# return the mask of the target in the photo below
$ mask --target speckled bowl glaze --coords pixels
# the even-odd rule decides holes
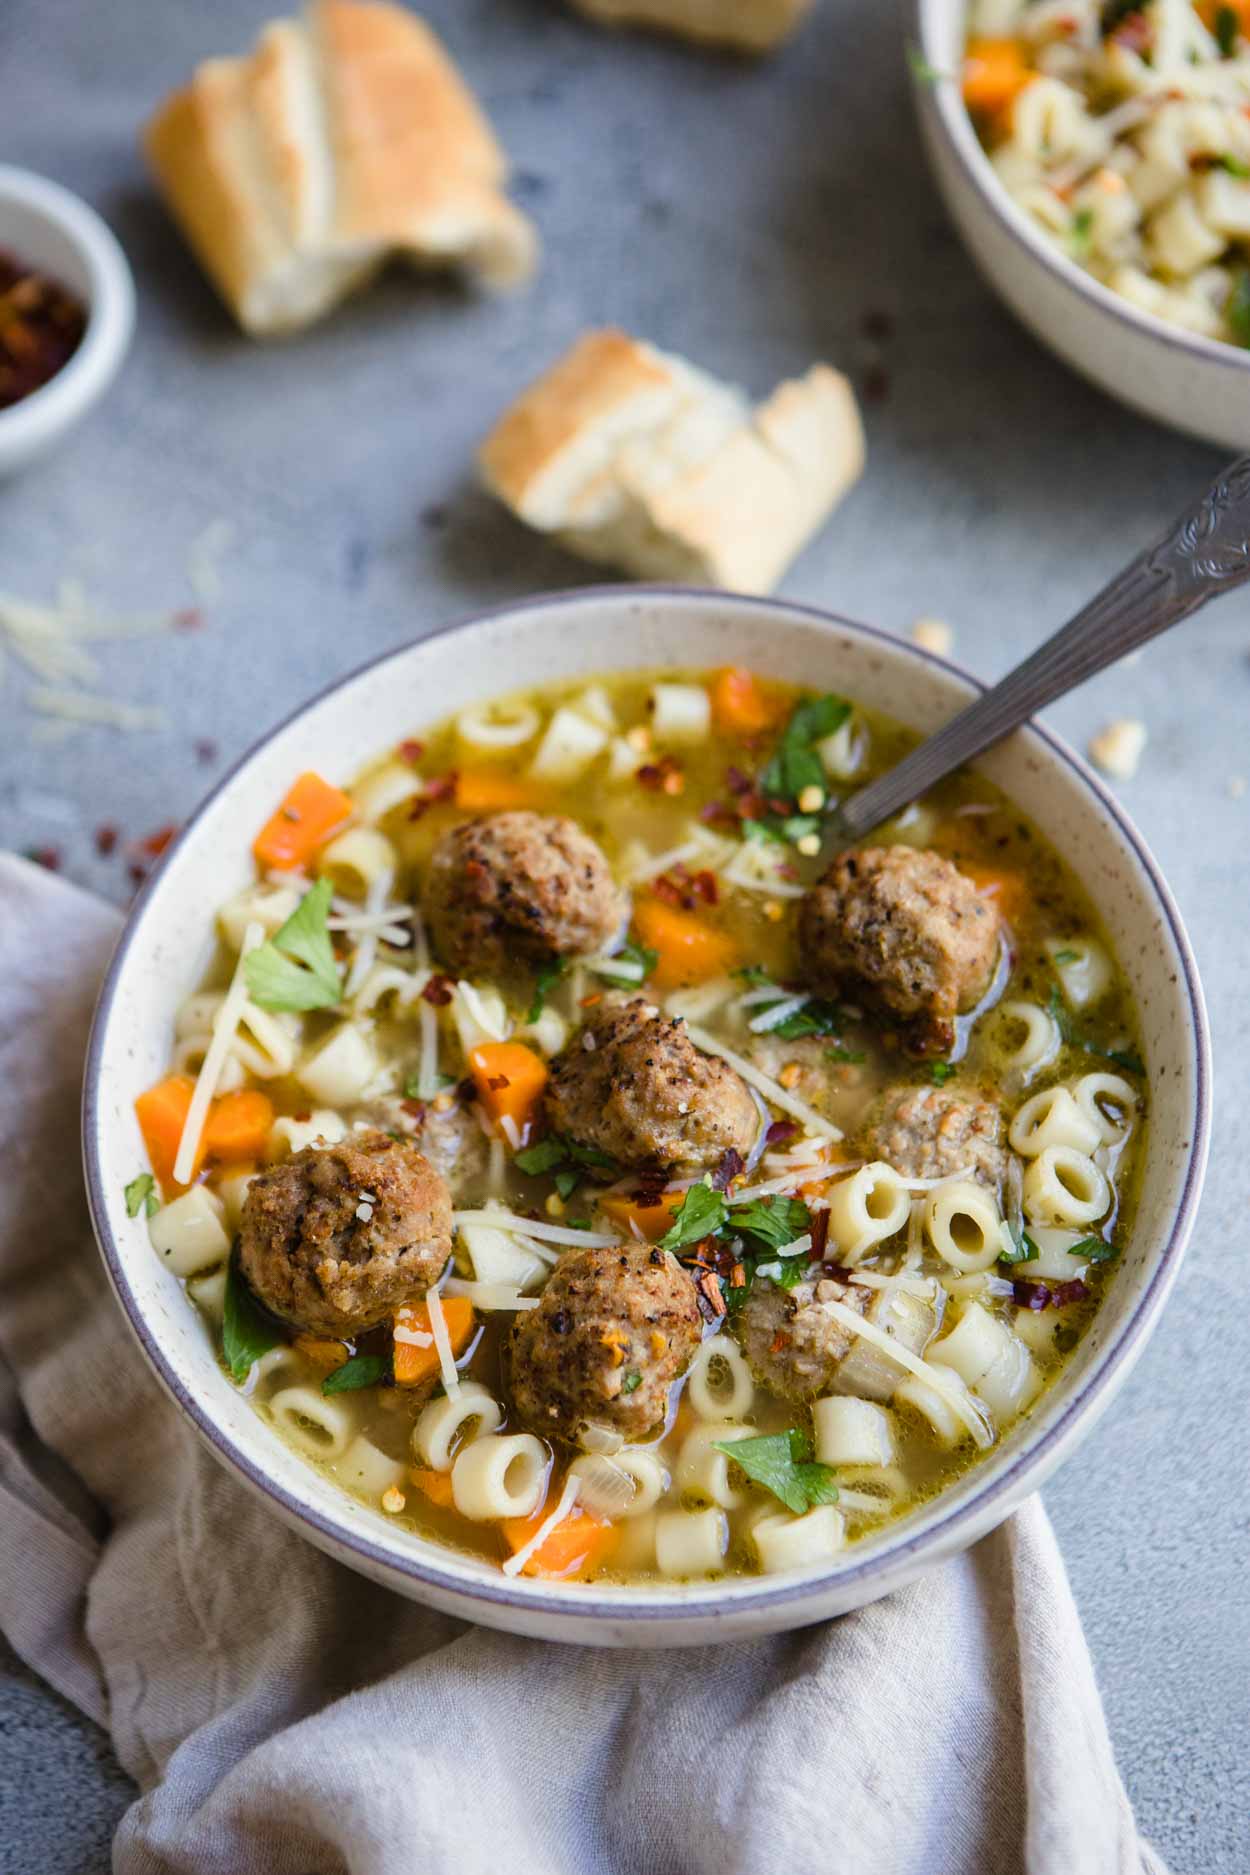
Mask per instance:
[[[1101,284],[1053,244],[1004,189],[980,144],[953,77],[917,81],[917,101],[923,135],[936,180],[959,233],[983,274],[1019,319],[1048,347],[1099,387],[1132,408],[1210,443],[1238,450],[1250,446],[1250,351],[1184,331],[1136,308]],[[907,31],[931,70],[952,75],[962,68],[968,0],[906,0]]]
[[[540,598],[439,633],[381,659],[320,696],[273,733],[221,783],[169,851],[133,910],[102,989],[90,1045],[84,1100],[85,1163],[94,1223],[112,1285],[141,1347],[168,1393],[218,1459],[297,1531],[356,1570],[447,1612],[519,1633],[587,1644],[654,1645],[717,1641],[801,1625],[842,1613],[888,1592],[993,1528],[1087,1433],[1139,1356],[1176,1275],[1201,1185],[1207,1146],[1208,1046],[1201,990],[1178,912],[1139,834],[1086,767],[1045,729],[1023,730],[986,760],[983,769],[1029,813],[1098,900],[1137,996],[1152,1087],[1151,1145],[1137,1227],[1094,1326],[1063,1376],[1004,1442],[936,1502],[821,1568],[789,1576],[632,1587],[508,1581],[494,1567],[412,1536],[343,1494],[278,1438],[222,1374],[200,1315],[152,1252],[143,1220],[127,1219],[122,1190],[144,1162],[132,1101],[167,1068],[175,1008],[208,963],[215,907],[250,878],[249,840],[296,773],[309,766],[346,781],[374,754],[449,712],[503,690],[581,674],[643,667],[748,664],[773,676],[846,693],[923,731],[933,731],[976,691],[972,680],[941,660],[869,627],[786,604],[683,590],[620,587]]]

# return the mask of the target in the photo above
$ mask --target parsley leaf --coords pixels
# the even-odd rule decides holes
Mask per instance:
[[[623,1375],[620,1391],[623,1395],[632,1394],[641,1385],[642,1377],[641,1372],[637,1370],[629,1370]]]
[[[936,1061],[930,1064],[930,1077],[933,1084],[939,1087],[943,1086],[956,1072],[955,1066],[951,1063],[943,1061]]]
[[[1235,55],[1239,30],[1238,11],[1231,5],[1222,5],[1216,8],[1214,24],[1214,32],[1222,57],[1228,59]]]
[[[1105,1059],[1128,1072],[1142,1076],[1146,1073],[1144,1061],[1136,1050],[1122,1050],[1106,1049],[1087,1042],[1084,1045],[1092,1052],[1099,1054]]]
[[[1013,1247],[1010,1253],[1005,1250],[1001,1252],[998,1261],[1010,1266],[1036,1259],[1040,1254],[1037,1244],[1025,1229],[1021,1228],[1018,1235],[1013,1236]]]
[[[1062,948],[1052,953],[1052,963],[1058,966],[1070,964],[1078,960],[1079,952],[1070,948]]]
[[[526,1021],[529,1025],[537,1022],[543,1011],[548,995],[565,974],[567,966],[565,959],[559,959],[537,972],[535,979],[532,999],[526,1014]]]
[[[1218,158],[1218,164],[1228,173],[1239,179],[1250,179],[1250,164],[1231,154],[1226,153]]]
[[[1069,1254],[1074,1257],[1083,1257],[1091,1263],[1097,1265],[1112,1261],[1119,1255],[1119,1246],[1098,1236],[1088,1236],[1070,1247]]]
[[[835,1035],[839,1033],[843,1020],[842,1012],[836,1004],[822,999],[812,999],[768,1032],[784,1040],[793,1040],[808,1035]]]
[[[905,54],[910,71],[917,81],[929,85],[934,85],[946,78],[952,78],[954,74],[942,71],[931,65],[914,42],[908,41],[905,48]]]
[[[564,1162],[566,1157],[563,1141],[557,1135],[550,1135],[514,1155],[513,1164],[527,1176],[540,1176]]]
[[[322,878],[310,890],[273,938],[248,954],[244,961],[244,974],[249,994],[262,1009],[301,1011],[336,1006],[341,997],[341,980],[326,922],[333,890],[329,880]]]
[[[1062,1039],[1071,1046],[1106,1060],[1125,1071],[1140,1076],[1146,1075],[1145,1063],[1136,1049],[1112,1049],[1093,1040],[1076,1029],[1058,987],[1052,987],[1047,1006],[1048,1012],[1057,1025]]]
[[[727,1221],[729,1230],[755,1239],[771,1249],[782,1249],[810,1229],[811,1217],[807,1206],[800,1200],[773,1195],[730,1208]]]
[[[791,1290],[806,1279],[810,1266],[810,1258],[806,1252],[794,1256],[756,1262],[752,1267],[747,1283],[738,1290],[730,1290],[730,1295],[739,1294],[741,1299],[745,1299],[756,1277],[763,1277],[782,1290]]]
[[[520,1171],[533,1178],[552,1172],[558,1196],[566,1200],[581,1182],[581,1168],[597,1168],[615,1175],[619,1170],[616,1162],[597,1148],[585,1146],[558,1134],[551,1134],[513,1156],[513,1163]]]
[[[1224,313],[1235,343],[1243,347],[1250,347],[1250,269],[1242,268],[1237,273],[1225,304]]]
[[[728,1211],[723,1195],[701,1182],[688,1188],[670,1230],[658,1241],[661,1249],[676,1251],[718,1232],[726,1222]]]
[[[558,1195],[563,1200],[567,1200],[581,1182],[581,1174],[576,1168],[566,1167],[556,1172],[554,1181]]]
[[[837,1062],[852,1065],[858,1065],[864,1063],[867,1058],[863,1051],[853,1051],[841,1045],[824,1050],[824,1054],[827,1059]]]
[[[831,694],[802,701],[794,709],[773,755],[760,776],[760,788],[770,797],[795,801],[807,786],[816,786],[825,791],[827,778],[815,745],[835,732],[851,715],[851,704]]]
[[[801,1433],[792,1431],[734,1441],[716,1442],[715,1449],[724,1453],[754,1482],[768,1490],[797,1516],[814,1506],[836,1502],[839,1492],[832,1467],[813,1461],[805,1455],[810,1449]]]
[[[142,1173],[125,1186],[124,1194],[127,1216],[134,1219],[142,1208],[147,1217],[153,1216],[160,1208],[160,1201],[155,1192],[155,1180],[151,1173]]]
[[[245,1381],[255,1361],[277,1344],[279,1338],[259,1309],[238,1270],[233,1257],[228,1267],[224,1301],[223,1328],[223,1356],[234,1380],[240,1384]]]
[[[1071,225],[1071,236],[1073,251],[1082,256],[1088,249],[1093,227],[1093,210],[1084,206],[1074,214]]]
[[[392,1371],[390,1357],[385,1355],[367,1354],[352,1357],[341,1366],[327,1375],[322,1382],[322,1393],[327,1395],[356,1390],[379,1384],[391,1378]]]
[[[748,819],[743,821],[742,828],[744,838],[758,842],[769,842],[786,845],[795,844],[801,839],[813,833],[819,833],[821,826],[820,818],[816,815],[797,814],[792,816],[767,816],[761,819]]]
[[[731,973],[733,977],[750,987],[774,987],[772,978],[763,966],[756,964],[738,967]]]

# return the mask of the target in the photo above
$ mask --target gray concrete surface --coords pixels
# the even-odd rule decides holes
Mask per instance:
[[[188,551],[211,522],[230,521],[236,541],[200,630],[103,652],[107,689],[166,709],[167,728],[129,739],[95,728],[57,746],[39,741],[13,664],[0,691],[0,831],[15,847],[56,846],[67,874],[125,901],[126,855],[97,856],[92,829],[107,821],[129,840],[188,813],[222,764],[333,675],[456,614],[582,578],[580,566],[514,527],[471,486],[471,450],[507,396],[588,323],[613,320],[760,390],[816,355],[838,362],[879,395],[866,406],[871,464],[863,483],[787,580],[788,594],[903,629],[922,611],[954,623],[959,657],[986,675],[1002,672],[1173,512],[1219,458],[1121,411],[1069,374],[1011,323],[974,274],[935,201],[914,132],[894,11],[875,0],[823,0],[806,31],[762,70],[643,40],[609,40],[542,0],[432,0],[428,8],[479,87],[519,170],[519,195],[542,227],[547,261],[532,291],[499,303],[397,275],[307,337],[274,348],[249,345],[231,329],[153,199],[134,146],[146,110],[198,57],[243,46],[263,13],[256,0],[4,1],[0,14],[4,154],[78,188],[110,217],[141,284],[138,341],[117,391],[66,451],[0,493],[0,589],[45,598],[63,575],[81,577],[100,602],[144,609],[189,606]],[[1193,1250],[1166,1318],[1126,1392],[1047,1494],[1084,1614],[1121,1762],[1143,1824],[1179,1875],[1243,1875],[1250,1866],[1246,1234],[1250,798],[1232,780],[1250,774],[1250,600],[1230,600],[1066,703],[1053,719],[1078,744],[1109,715],[1142,716],[1152,736],[1139,778],[1123,790],[1187,913],[1213,1009],[1221,1097],[1210,1181]],[[106,1867],[106,1839],[127,1789],[101,1738],[21,1670],[0,1663],[0,1869],[58,1875]],[[893,336],[867,336],[886,314]]]

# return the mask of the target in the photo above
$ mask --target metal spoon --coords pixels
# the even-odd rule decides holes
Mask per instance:
[[[842,802],[832,819],[839,839],[851,845],[1069,690],[1184,619],[1208,601],[1250,579],[1250,455],[1233,462],[1155,545],[1141,553],[1070,621],[1012,671],[890,770]]]

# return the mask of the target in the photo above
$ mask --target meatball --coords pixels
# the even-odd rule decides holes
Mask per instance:
[[[256,1298],[276,1316],[305,1331],[348,1338],[383,1322],[401,1304],[421,1295],[443,1270],[452,1248],[451,1201],[446,1182],[414,1147],[371,1131],[329,1146],[311,1146],[258,1173],[249,1185],[242,1213],[239,1254],[241,1271]]]
[[[644,1245],[571,1252],[553,1271],[537,1307],[516,1316],[506,1349],[512,1402],[520,1420],[537,1433],[573,1443],[586,1423],[609,1426],[631,1442],[644,1441],[658,1433],[665,1422],[669,1389],[689,1363],[701,1340],[701,1318],[694,1281],[669,1253]]]
[[[737,1333],[748,1362],[757,1380],[773,1394],[794,1403],[806,1402],[828,1394],[834,1387],[838,1366],[856,1338],[821,1305],[835,1300],[863,1315],[870,1298],[869,1290],[824,1275],[786,1290],[761,1277],[756,1277],[738,1320]]]
[[[920,1179],[943,1178],[967,1168],[979,1182],[996,1192],[1006,1172],[1007,1152],[1001,1140],[1003,1115],[993,1101],[972,1098],[951,1088],[903,1086],[889,1090],[879,1111],[864,1134],[862,1150],[869,1160],[882,1160],[907,1177]]]
[[[803,900],[799,918],[799,941],[805,974],[813,987],[827,994],[860,993],[905,1025],[909,1047],[920,1054],[946,1050],[953,1039],[953,1016],[973,1005],[987,986],[998,956],[999,915],[950,861],[935,852],[897,845],[883,848],[853,849],[840,854]]]
[[[746,1157],[761,1127],[759,1112],[744,1080],[721,1059],[702,1055],[691,1042],[681,1021],[666,1017],[640,997],[624,1003],[606,1003],[595,1011],[553,1063],[545,1101],[551,1127],[627,1166],[654,1165],[665,1169],[714,1166],[727,1149]]]
[[[614,881],[600,847],[569,818],[509,810],[485,816],[454,827],[439,840],[431,856],[423,900],[437,951],[448,968],[471,975],[495,976],[520,964],[540,968],[563,956],[594,953],[623,927],[628,911],[627,899]]]

